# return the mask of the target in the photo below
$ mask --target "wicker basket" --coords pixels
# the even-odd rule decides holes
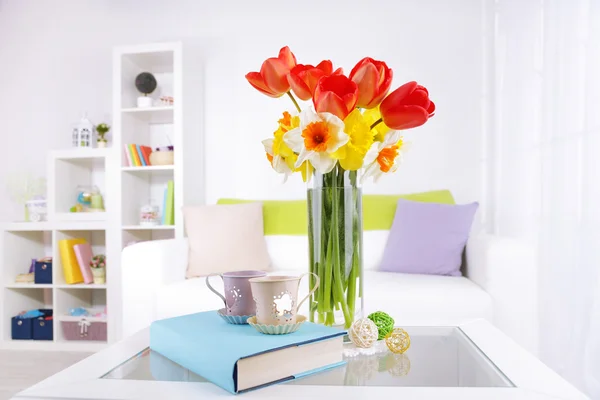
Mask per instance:
[[[105,321],[98,321],[90,320],[84,317],[77,320],[71,320],[61,321],[64,340],[103,341],[107,341],[107,325]]]

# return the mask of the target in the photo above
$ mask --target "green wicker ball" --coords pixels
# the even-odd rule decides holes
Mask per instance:
[[[368,319],[374,322],[378,329],[378,340],[381,340],[385,338],[385,336],[393,330],[395,322],[393,318],[386,313],[381,311],[377,311],[368,315]]]

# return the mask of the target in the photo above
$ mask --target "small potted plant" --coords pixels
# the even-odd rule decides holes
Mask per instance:
[[[105,255],[97,255],[92,258],[90,265],[92,271],[94,284],[104,284],[106,281],[106,259]]]
[[[107,147],[107,140],[105,136],[108,132],[110,130],[110,126],[105,123],[100,123],[96,128],[97,133],[98,131],[97,147],[99,148],[103,148]]]

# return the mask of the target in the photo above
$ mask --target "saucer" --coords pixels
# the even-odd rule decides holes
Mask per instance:
[[[224,308],[217,310],[218,315],[226,321],[227,323],[236,325],[240,325],[247,324],[248,319],[254,316],[248,315],[250,316],[245,316],[227,315]]]
[[[257,324],[255,315],[247,319],[247,323],[254,327],[257,331],[264,334],[273,335],[278,335],[289,334],[297,331],[300,327],[307,319],[305,316],[299,315],[297,317],[297,322],[293,324],[273,325]]]

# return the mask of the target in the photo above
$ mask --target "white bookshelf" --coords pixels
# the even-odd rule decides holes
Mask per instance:
[[[201,157],[203,144],[202,117],[202,49],[195,44],[175,42],[115,48],[113,54],[113,114],[110,147],[105,149],[72,149],[56,150],[49,153],[47,170],[48,202],[48,222],[11,222],[2,224],[0,280],[0,348],[95,351],[120,338],[121,278],[120,254],[123,248],[134,242],[184,237],[183,217],[181,213],[182,204],[204,204],[203,162]],[[84,238],[91,244],[95,254],[104,253],[107,257],[107,279],[104,285],[66,284],[57,245],[60,239]],[[68,341],[63,338],[60,322],[68,320],[67,310],[74,307],[99,307],[107,304],[108,312],[107,322],[108,339],[106,343]],[[54,308],[54,341],[11,341],[10,318],[22,311],[39,307]],[[131,143],[153,147],[174,146],[174,165],[135,167],[127,164],[123,145]],[[165,188],[171,179],[174,183],[174,225],[141,226],[139,219],[140,207],[151,201],[162,209]],[[152,72],[159,85],[152,96],[157,100],[162,95],[172,96],[175,104],[166,106],[158,103],[151,108],[137,108],[134,78],[141,72]],[[14,283],[15,275],[27,272],[31,258],[53,256],[53,283],[41,285]],[[78,185],[97,186],[103,195],[105,212],[72,213],[68,210],[75,204]]]

